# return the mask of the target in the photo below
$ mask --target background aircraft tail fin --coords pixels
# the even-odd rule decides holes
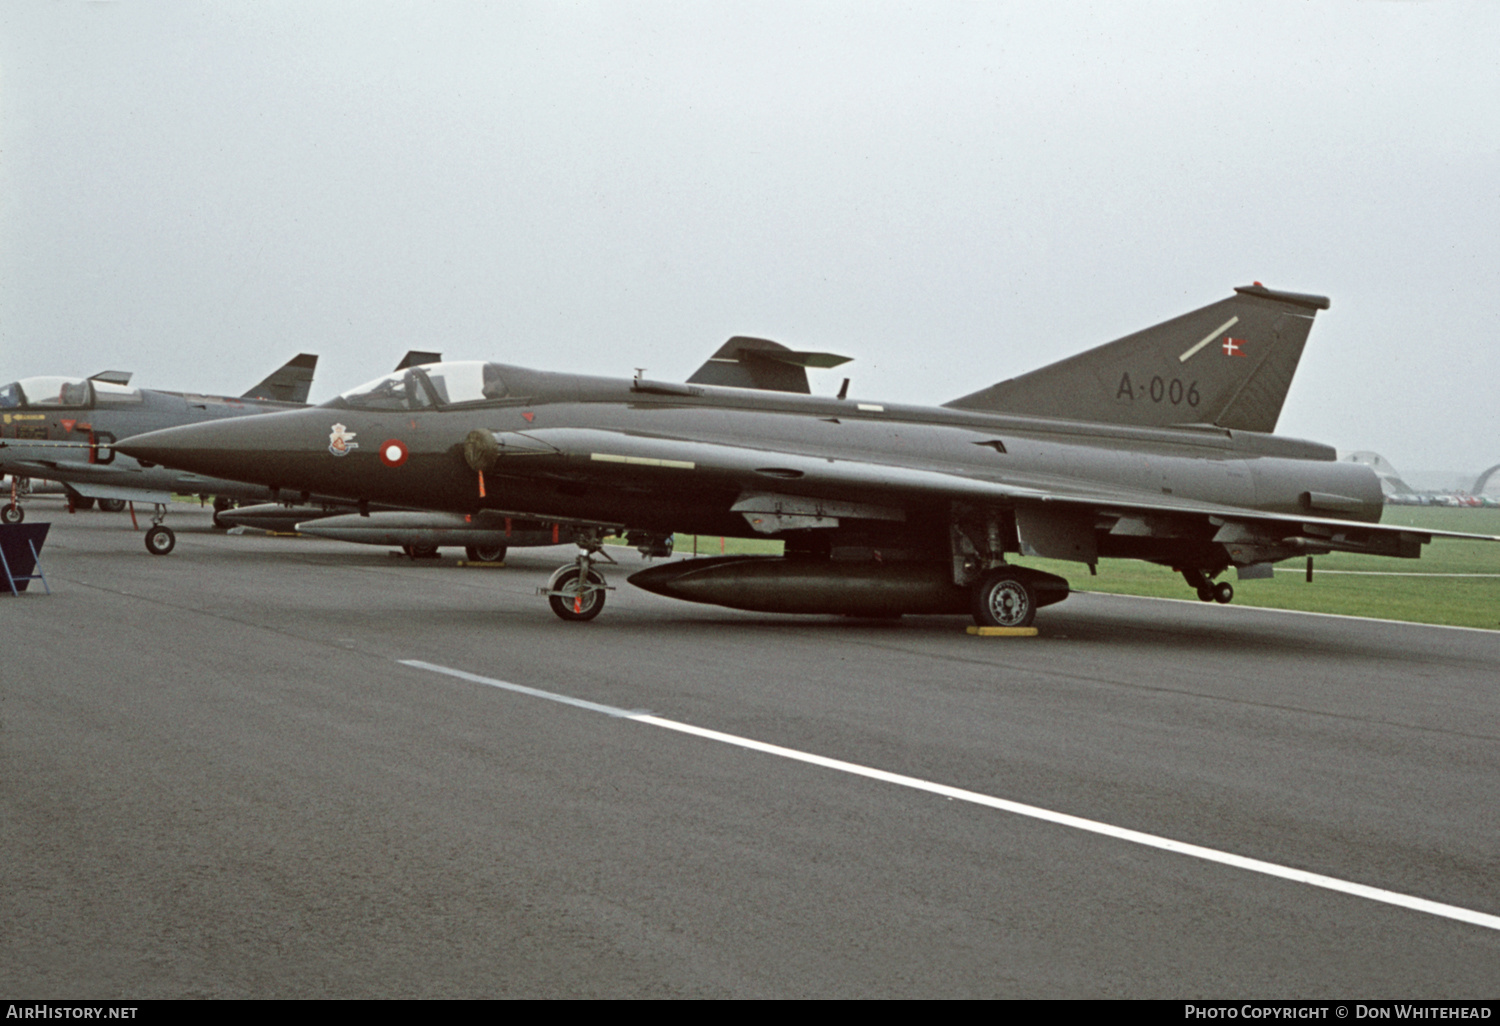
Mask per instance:
[[[1058,362],[947,403],[946,407],[978,411],[1015,413],[1144,426],[1163,426],[1195,423],[1262,432],[1273,432],[1317,310],[1330,307],[1326,297],[1271,290],[1259,284],[1236,288],[1234,296]]]
[[[393,370],[397,372],[416,366],[441,362],[442,356],[441,352],[409,350]]]
[[[303,353],[293,358],[265,379],[243,394],[240,398],[302,403],[307,403],[318,359],[316,355]]]
[[[806,367],[829,368],[848,362],[850,358],[823,352],[796,351],[770,340],[740,336],[730,338],[702,367],[686,380],[691,383],[789,392],[810,394]]]

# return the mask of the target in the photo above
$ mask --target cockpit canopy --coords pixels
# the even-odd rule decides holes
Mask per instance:
[[[74,409],[91,408],[97,404],[134,403],[142,401],[141,390],[110,382],[88,379],[51,376],[38,376],[0,386],[0,408],[10,409],[15,408]]]
[[[336,402],[358,409],[395,411],[400,410],[412,411],[502,399],[509,394],[498,364],[473,361],[430,364],[395,372],[341,394]]]

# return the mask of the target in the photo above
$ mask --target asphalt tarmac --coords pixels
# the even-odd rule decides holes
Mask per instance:
[[[1037,639],[972,638],[959,618],[909,618],[896,622],[766,616],[677,603],[632,589],[615,570],[605,613],[589,625],[560,622],[533,592],[573,549],[513,550],[505,570],[406,560],[377,547],[211,531],[205,511],[174,509],[177,551],[153,558],[124,514],[62,513],[58,500],[35,498],[27,518],[54,522],[42,563],[53,591],[0,599],[0,995],[19,998],[312,997],[839,997],[1496,998],[1500,982],[1500,634],[1188,603],[1079,594],[1039,615]]]

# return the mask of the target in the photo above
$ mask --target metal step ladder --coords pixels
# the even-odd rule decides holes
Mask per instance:
[[[41,569],[39,551],[45,540],[50,523],[30,524],[0,525],[0,576],[11,595],[18,597],[32,580],[41,580],[46,594],[50,596],[50,587]]]

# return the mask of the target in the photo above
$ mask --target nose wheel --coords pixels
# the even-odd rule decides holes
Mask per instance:
[[[161,522],[166,516],[166,507],[162,504],[155,504],[152,525],[146,532],[144,538],[146,550],[153,555],[163,556],[172,552],[175,546],[175,533]]]
[[[550,578],[546,588],[538,589],[538,593],[546,596],[553,613],[565,621],[584,622],[597,617],[604,607],[606,594],[610,589],[603,575],[594,565],[596,561],[614,562],[603,550],[599,531],[580,533],[577,542],[581,550],[576,560],[557,569]]]
[[[23,488],[20,479],[12,475],[10,479],[10,502],[0,508],[0,522],[7,524],[18,524],[24,520],[25,514],[19,500],[21,494],[30,488]]]

